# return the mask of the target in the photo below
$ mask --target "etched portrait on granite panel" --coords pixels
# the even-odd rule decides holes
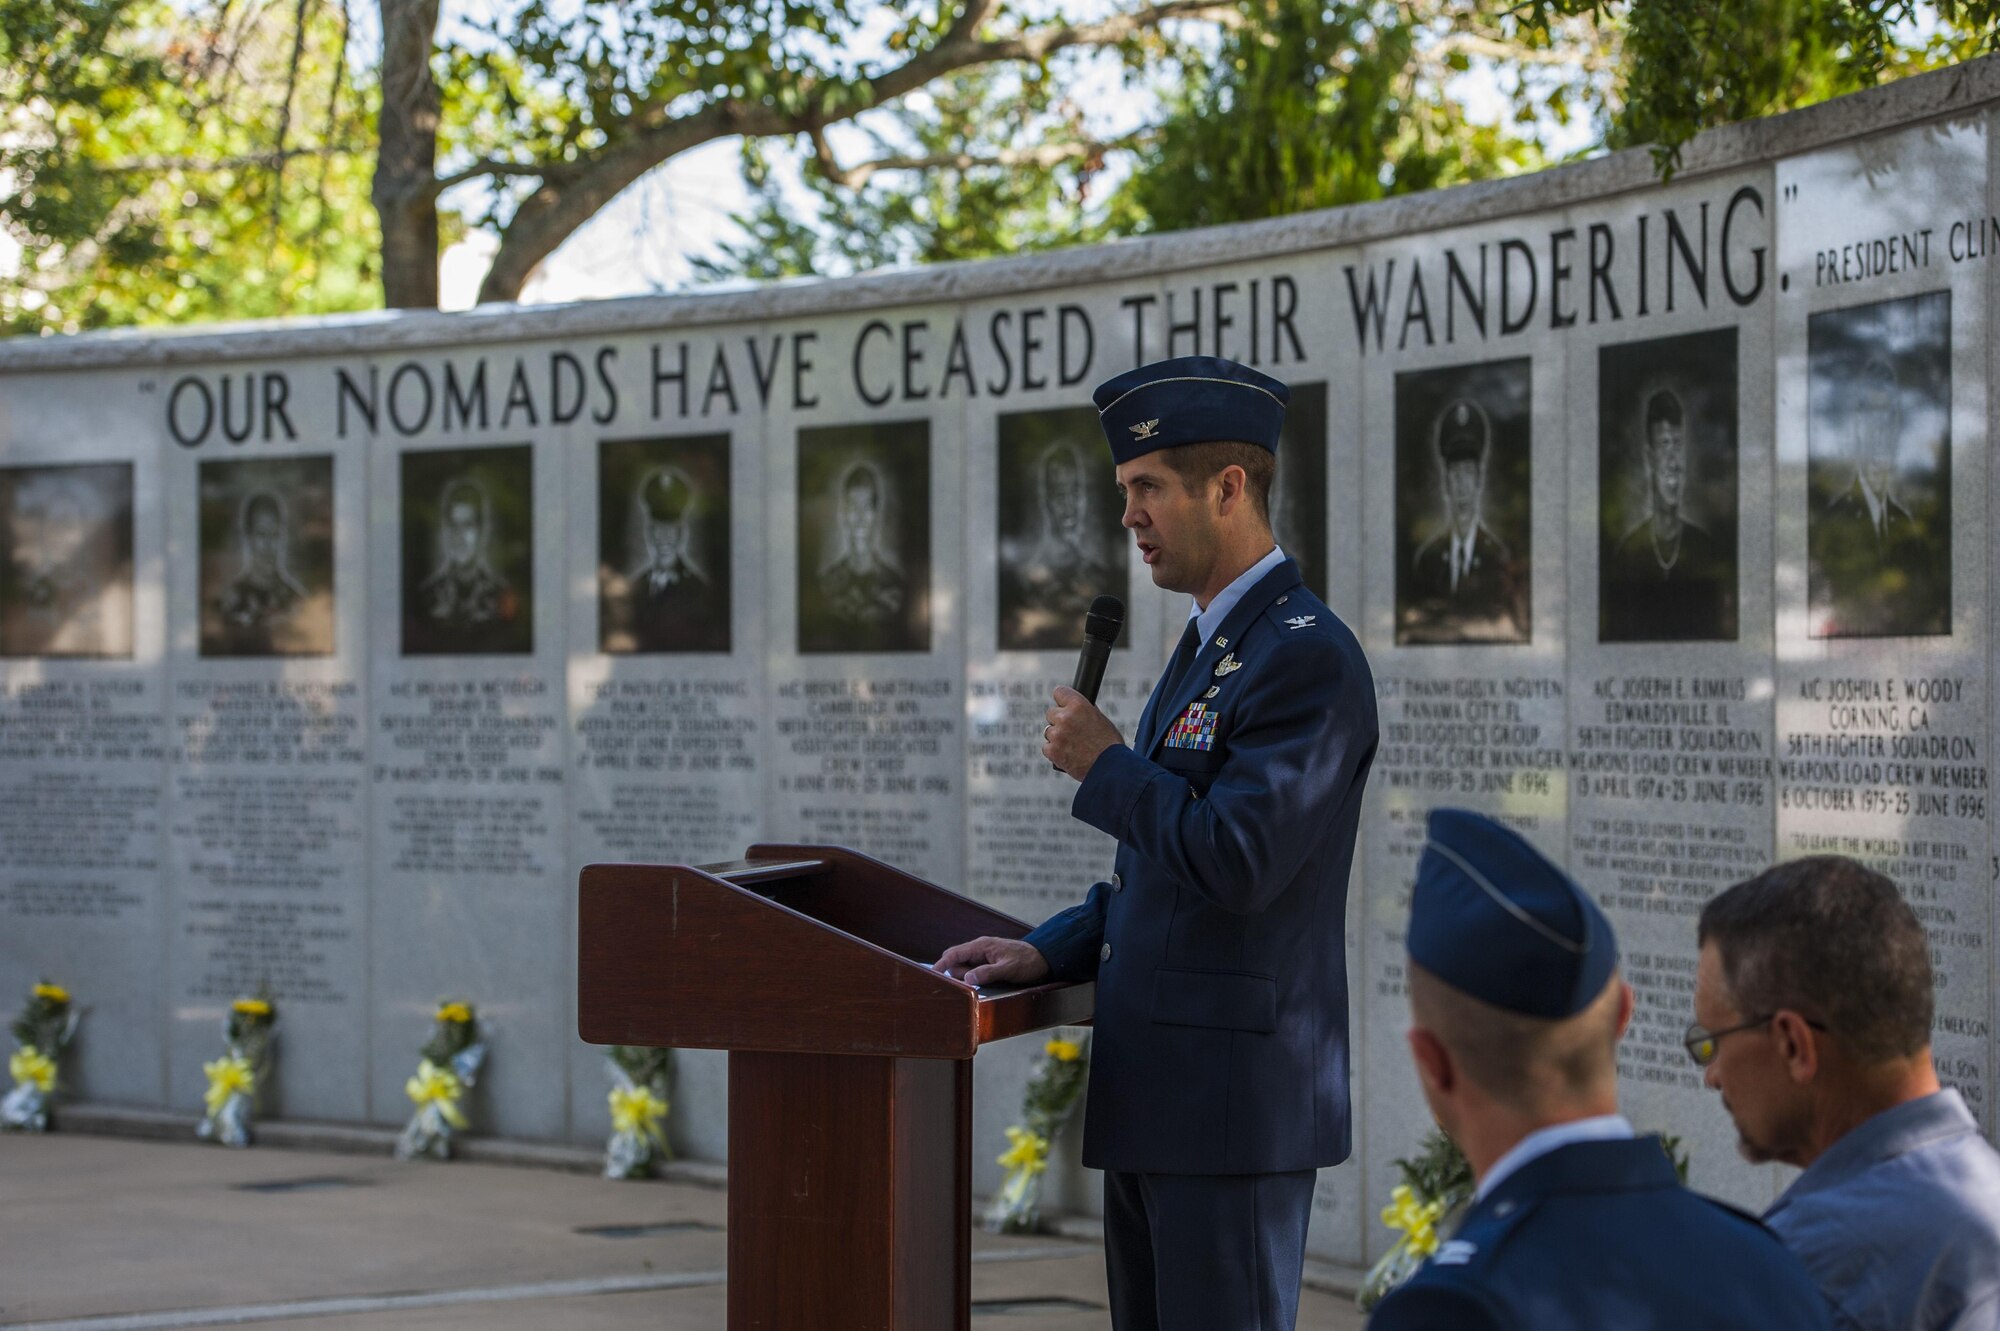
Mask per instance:
[[[333,457],[324,454],[305,458],[206,460],[199,467],[199,651],[203,657],[269,657],[329,655],[334,651],[334,534]]]
[[[525,655],[533,652],[533,483],[531,446],[407,452],[402,455],[402,650],[404,655]]]
[[[801,653],[925,652],[930,650],[930,445],[928,421],[802,429],[798,436],[798,646]]]
[[[1531,463],[1530,440],[1531,361],[1520,358],[1397,374],[1396,381],[1396,640],[1398,644],[1525,643],[1531,637]]]
[[[1950,291],[1937,292],[1813,314],[1808,323],[1808,553],[1809,633],[1816,638],[1949,635],[1951,631],[1951,569]]]
[[[0,657],[130,658],[133,653],[133,466],[122,463],[32,466],[0,469]]]
[[[1737,332],[1723,329],[1603,347],[1599,354],[1599,640],[1605,642],[1733,641],[1738,637],[1737,477]]]
[[[1323,382],[1293,384],[1279,442],[1277,472],[1270,500],[1273,534],[1286,555],[1297,563],[1306,586],[1322,599],[1327,593],[1327,385]]]
[[[611,654],[698,652],[729,652],[731,637],[729,435],[719,434],[675,439],[602,442],[599,454],[599,650]]]
[[[1081,645],[1084,617],[1095,597],[1108,594],[1127,600],[1129,575],[1121,521],[1123,507],[1095,408],[1083,407],[1000,415],[997,422],[998,468],[998,645],[1004,650],[1074,649]]]

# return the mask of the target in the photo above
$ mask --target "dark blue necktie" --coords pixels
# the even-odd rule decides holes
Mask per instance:
[[[1161,706],[1169,706],[1198,654],[1202,643],[1202,635],[1196,618],[1190,617],[1185,631],[1168,666],[1165,686],[1161,696]]]

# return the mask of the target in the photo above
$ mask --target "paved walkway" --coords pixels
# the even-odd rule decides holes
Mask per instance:
[[[478,1163],[397,1163],[384,1158],[265,1147],[236,1152],[202,1145],[58,1135],[0,1137],[0,1326],[48,1331],[161,1331],[218,1326],[293,1331],[615,1331],[720,1331],[724,1324],[725,1198],[720,1190],[687,1183],[617,1184],[583,1174]],[[999,1238],[975,1236],[973,1327],[982,1331],[1108,1331],[1101,1252],[1092,1244],[1055,1238]],[[1345,1297],[1307,1290],[1299,1331],[1359,1331],[1361,1320]]]

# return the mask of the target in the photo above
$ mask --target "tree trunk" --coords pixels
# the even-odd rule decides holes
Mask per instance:
[[[441,98],[430,67],[439,15],[439,0],[379,0],[383,41],[379,152],[370,196],[378,212],[382,241],[382,284],[388,308],[435,308],[438,303],[439,224],[436,202],[436,157]]]

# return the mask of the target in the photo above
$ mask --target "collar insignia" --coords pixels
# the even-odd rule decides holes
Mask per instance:
[[[1224,677],[1242,668],[1242,663],[1235,660],[1232,652],[1225,655],[1214,668],[1213,675],[1218,678]]]
[[[1153,438],[1157,435],[1160,422],[1158,418],[1127,426],[1131,433],[1135,436],[1135,440],[1145,440]]]
[[[1316,624],[1316,614],[1306,614],[1291,617],[1285,620],[1289,627],[1295,631]]]

